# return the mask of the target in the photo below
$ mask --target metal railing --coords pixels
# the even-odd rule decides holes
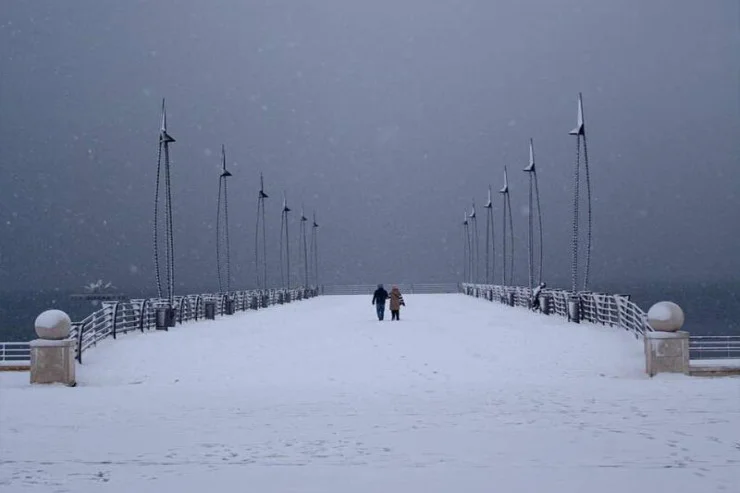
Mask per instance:
[[[458,293],[460,290],[460,285],[456,283],[398,283],[399,290],[405,294],[441,294]],[[321,295],[371,295],[377,287],[377,285],[367,284],[359,284],[357,285],[327,285],[321,287]],[[391,284],[385,284],[386,289],[390,289]]]
[[[154,328],[167,330],[175,324],[207,318],[207,305],[211,304],[213,308],[213,316],[229,315],[229,307],[233,313],[241,311],[254,310],[314,297],[318,295],[318,289],[314,287],[288,289],[250,290],[218,294],[210,293],[175,297],[171,307],[169,300],[156,298],[132,300],[128,302],[104,302],[102,308],[74,325],[69,338],[77,341],[76,356],[78,362],[82,363],[82,354],[101,340],[111,336],[115,339],[118,335],[137,330],[141,332]],[[174,320],[172,324],[163,325],[161,310],[167,308],[174,308]]]
[[[30,344],[27,342],[0,342],[0,362],[15,363],[25,363],[30,361]]]
[[[689,348],[690,358],[699,360],[704,359],[740,359],[740,335],[717,335],[713,336],[689,336]]]
[[[570,321],[583,321],[622,328],[632,333],[638,338],[653,330],[648,324],[646,313],[625,295],[615,295],[603,293],[581,292],[574,294],[566,290],[544,289],[540,292],[538,311],[545,314],[555,314],[566,318]],[[462,292],[467,295],[486,299],[490,301],[497,301],[504,304],[532,309],[534,300],[533,293],[528,287],[472,284],[465,284],[461,286]]]
[[[83,353],[102,340],[110,337],[114,338],[132,331],[144,332],[156,328],[167,329],[183,322],[196,321],[207,317],[207,305],[212,304],[214,317],[249,310],[256,310],[274,305],[316,297],[320,291],[314,287],[289,289],[249,290],[218,294],[208,293],[175,297],[171,307],[168,299],[153,298],[124,301],[104,301],[99,309],[78,322],[73,322],[68,339],[75,341],[75,353],[77,361],[81,363]],[[0,363],[25,362],[30,361],[30,346],[28,342],[0,342]],[[163,308],[174,308],[174,322],[163,327],[160,313]]]

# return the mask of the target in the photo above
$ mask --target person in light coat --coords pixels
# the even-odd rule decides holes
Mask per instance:
[[[392,316],[392,320],[400,320],[400,307],[405,305],[403,297],[398,287],[395,284],[392,288],[389,296],[390,300],[390,309]]]

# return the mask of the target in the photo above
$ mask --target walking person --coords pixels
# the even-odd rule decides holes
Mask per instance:
[[[378,284],[378,287],[373,294],[372,303],[376,307],[376,311],[379,321],[384,320],[385,302],[389,295],[387,291],[384,288],[382,284]]]
[[[390,308],[392,316],[392,320],[400,320],[400,307],[405,305],[403,297],[398,287],[399,286],[394,285],[389,295],[390,299]]]

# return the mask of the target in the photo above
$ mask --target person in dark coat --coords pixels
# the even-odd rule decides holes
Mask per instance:
[[[384,317],[385,306],[385,302],[388,297],[388,292],[384,289],[382,284],[378,284],[378,287],[373,294],[372,303],[376,307],[376,311],[379,321],[382,321]]]

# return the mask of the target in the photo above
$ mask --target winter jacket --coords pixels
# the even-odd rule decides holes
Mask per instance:
[[[387,291],[384,288],[381,287],[377,288],[373,295],[372,304],[385,304],[385,302],[388,297],[389,296]]]
[[[400,306],[405,306],[405,301],[404,303],[403,297],[398,288],[392,288],[390,295],[390,310],[395,311],[400,310]]]

